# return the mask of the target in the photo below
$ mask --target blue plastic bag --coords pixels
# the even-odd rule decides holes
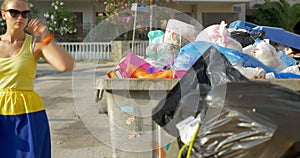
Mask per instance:
[[[291,73],[279,73],[275,70],[265,65],[254,57],[251,56],[233,49],[223,47],[210,42],[199,41],[195,41],[195,42],[190,43],[185,46],[181,48],[180,52],[176,57],[172,66],[171,65],[171,69],[180,70],[188,70],[202,55],[208,48],[212,46],[216,48],[219,51],[228,59],[231,64],[242,61],[244,67],[253,67],[251,68],[261,67],[268,73],[274,73],[275,78],[300,78],[300,75],[298,75]]]
[[[278,52],[281,60],[288,66],[293,66],[297,65],[297,61],[291,57],[285,54],[284,52],[280,51]]]

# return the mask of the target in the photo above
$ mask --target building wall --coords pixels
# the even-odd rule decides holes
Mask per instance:
[[[197,20],[201,23],[203,23],[202,14],[202,13],[207,12],[205,13],[214,12],[233,12],[233,5],[231,4],[198,4],[197,7]]]
[[[82,12],[83,14],[83,24],[85,24],[94,23],[95,21],[96,16],[95,11],[95,9],[93,5],[89,5],[89,3],[79,2],[74,3],[70,2],[65,2],[66,6],[72,10],[72,12]]]
[[[193,8],[193,6],[196,4],[179,4],[181,5],[176,6],[178,5],[171,6],[174,8],[176,8],[176,10],[186,13],[188,13],[192,12]]]
[[[246,4],[244,3],[207,3],[189,4],[180,4],[179,2],[179,6],[175,7],[174,5],[173,8],[175,8],[179,11],[191,15],[191,16],[202,24],[208,23],[210,22],[204,21],[203,16],[205,14],[207,15],[211,13],[212,14],[220,14],[224,20],[226,23],[226,21],[230,22],[234,20],[245,20],[246,14]],[[233,16],[231,15],[236,15],[233,17],[229,17],[229,16]],[[212,19],[208,19],[212,21],[214,20]]]

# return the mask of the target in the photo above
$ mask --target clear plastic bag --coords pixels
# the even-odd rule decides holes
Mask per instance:
[[[278,54],[276,50],[272,45],[267,42],[263,40],[258,40],[252,45],[246,46],[248,47],[243,48],[243,52],[252,56],[256,58],[264,64],[274,69],[278,72],[280,72],[288,67],[287,66],[280,58],[280,55]]]
[[[200,31],[199,31],[200,29],[195,26],[179,20],[175,19],[169,19],[167,25],[164,37],[163,42],[181,47],[191,42],[195,41],[196,37]]]
[[[179,47],[177,46],[166,43],[151,43],[146,49],[146,55],[151,58],[156,59],[160,58],[161,57],[166,54],[174,55],[175,54],[179,53]]]

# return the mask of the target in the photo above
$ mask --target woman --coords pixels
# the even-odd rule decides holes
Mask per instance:
[[[51,158],[51,150],[49,126],[43,103],[39,95],[35,93],[33,89],[36,70],[38,60],[42,57],[55,68],[60,71],[72,71],[74,64],[73,59],[69,53],[57,45],[53,38],[53,34],[48,31],[46,25],[37,19],[31,20],[28,24],[28,19],[30,15],[30,8],[27,0],[4,0],[1,7],[2,18],[6,21],[7,27],[6,33],[0,36],[0,141],[0,157],[9,158]],[[26,28],[28,33],[24,32]]]

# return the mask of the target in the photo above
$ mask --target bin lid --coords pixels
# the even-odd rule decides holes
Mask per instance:
[[[115,78],[101,78],[101,77],[96,79],[96,89],[105,90],[171,90],[179,81],[179,79],[159,78],[151,78],[147,79],[143,78],[121,78],[123,79]]]

